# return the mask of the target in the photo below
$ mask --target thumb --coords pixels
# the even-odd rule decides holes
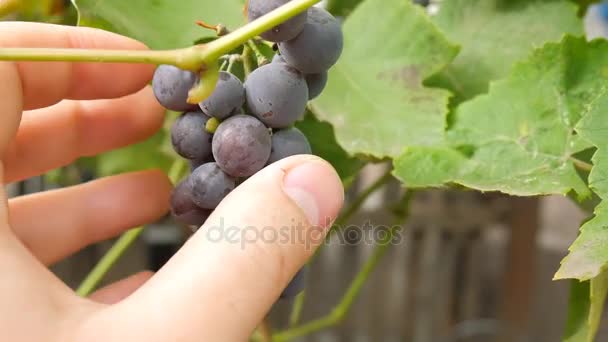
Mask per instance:
[[[313,156],[296,156],[272,164],[243,183],[224,200],[205,224],[153,278],[129,298],[110,310],[107,315],[112,325],[112,334],[120,332],[120,336],[108,336],[120,339],[171,341],[246,341],[291,279],[320,244],[343,203],[343,187],[334,169],[326,162]]]

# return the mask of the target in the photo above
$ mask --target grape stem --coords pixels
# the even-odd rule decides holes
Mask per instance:
[[[258,65],[259,66],[260,66],[267,63],[269,61],[268,60],[261,51],[257,45],[253,40],[249,40],[247,43],[248,45],[254,53],[256,57]]]
[[[80,62],[125,63],[168,64],[174,65],[182,69],[197,72],[216,62],[222,55],[244,44],[252,38],[282,23],[308,9],[321,0],[293,0],[252,22],[245,25],[230,33],[204,45],[199,45],[182,49],[157,51],[145,50],[121,50],[50,48],[0,48],[0,60],[11,61],[63,61]]]
[[[251,48],[247,45],[245,45],[241,56],[241,60],[243,64],[244,71],[245,77],[248,77],[251,73],[253,69],[253,65],[252,67],[250,52],[251,54]]]
[[[408,211],[406,207],[405,212],[390,229],[386,235],[378,241],[372,254],[355,277],[344,295],[336,307],[327,315],[323,317],[273,335],[273,341],[278,342],[290,341],[299,337],[306,336],[316,332],[335,325],[339,323],[346,317],[366,282],[389,248],[396,232],[401,228],[400,223],[404,222],[408,215]],[[405,194],[404,205],[408,208],[414,193],[409,191]]]
[[[116,262],[117,262],[126,251],[137,239],[140,236],[144,229],[143,227],[137,227],[126,232],[118,239],[89,273],[82,282],[76,291],[77,294],[84,297],[90,295],[96,288]],[[186,165],[185,161],[181,159],[176,159],[173,163],[169,172],[169,178],[174,183],[178,182]]]

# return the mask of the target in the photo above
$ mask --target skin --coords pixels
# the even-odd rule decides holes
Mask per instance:
[[[250,178],[224,200],[205,224],[157,274],[144,271],[98,291],[88,298],[81,298],[46,268],[90,244],[113,237],[134,226],[154,221],[166,214],[171,186],[163,172],[152,170],[109,177],[73,187],[40,193],[8,200],[0,186],[0,273],[5,275],[0,283],[0,341],[245,341],[277,299],[282,290],[314,251],[342,205],[343,190],[336,174],[329,164],[313,156],[296,156],[275,163]],[[80,156],[92,155],[140,141],[154,134],[162,125],[164,111],[156,102],[147,84],[152,76],[154,66],[140,65],[0,62],[0,178],[6,183],[21,180],[69,163]],[[0,47],[38,47],[144,49],[142,44],[127,38],[99,30],[48,25],[0,22]],[[253,239],[243,247],[226,239],[214,240],[206,233],[221,223],[227,227],[234,226],[237,234],[256,232],[265,227],[271,231],[296,223],[307,232],[317,235],[308,248],[303,241],[273,241]],[[262,193],[264,201],[254,200]]]

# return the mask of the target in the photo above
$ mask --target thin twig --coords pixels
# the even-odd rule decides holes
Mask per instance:
[[[274,341],[282,342],[292,340],[299,337],[305,336],[340,323],[346,317],[355,301],[372,273],[381,260],[390,246],[395,234],[401,227],[400,225],[408,215],[409,211],[405,209],[403,217],[400,217],[385,236],[379,241],[370,257],[356,276],[337,306],[327,315],[323,317],[309,322],[297,327],[278,333],[273,336]],[[411,191],[406,194],[405,205],[409,207],[413,194]]]

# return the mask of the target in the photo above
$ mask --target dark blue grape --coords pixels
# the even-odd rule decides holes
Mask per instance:
[[[197,76],[192,72],[183,70],[171,65],[160,65],[156,70],[153,77],[153,90],[156,97],[160,104],[169,110],[178,111],[194,111],[198,109],[198,106],[187,103],[188,93],[193,87],[197,81]]]
[[[309,101],[317,97],[321,94],[325,87],[327,83],[328,79],[328,72],[324,70],[323,72],[314,74],[308,74],[304,75],[308,87],[309,97]],[[272,63],[286,63],[285,59],[279,54],[275,54],[272,60]]]
[[[290,156],[302,154],[311,154],[312,152],[309,142],[305,135],[297,128],[290,128],[275,132],[272,137],[272,149],[268,164],[272,163]]]
[[[171,213],[174,219],[181,224],[199,227],[204,224],[204,223],[211,213],[212,211],[207,209],[203,209],[199,207],[192,201],[190,189],[187,185],[186,181],[182,181],[176,186],[171,195],[170,203],[171,207]]]
[[[300,293],[304,290],[307,272],[307,267],[305,266],[297,272],[285,289],[283,291],[280,296],[281,299],[288,299],[296,297]]]
[[[190,192],[192,200],[199,207],[207,209],[215,209],[220,202],[236,187],[236,180],[228,175],[215,163],[207,163],[196,168],[188,178],[187,182]]]
[[[245,102],[245,92],[243,84],[237,77],[230,73],[222,71],[220,73],[218,82],[214,91],[208,98],[199,104],[202,111],[206,114],[221,120],[223,120],[232,115],[234,111],[239,111]]]
[[[306,105],[308,101],[308,87],[302,74],[297,70],[285,63],[270,63],[259,68],[250,74],[245,83],[247,102],[248,107],[254,115],[266,125],[273,128],[284,128],[289,126],[302,117],[306,109]]]
[[[328,79],[328,71],[324,71],[316,74],[310,74],[304,75],[308,86],[309,94],[309,101],[317,97],[321,94],[325,87],[327,83]]]
[[[264,124],[252,116],[242,115],[237,115],[228,119],[220,124],[214,135],[212,148],[214,157],[220,168],[229,175],[236,177],[249,177],[262,169],[268,160],[271,150],[271,136],[269,131]]]
[[[212,139],[212,135],[206,131],[205,127],[209,117],[202,113],[198,112],[187,112],[178,117],[172,127],[171,132],[171,141],[176,152],[183,157],[192,160],[208,160],[211,156],[212,152],[211,147]]]
[[[338,60],[342,52],[343,46],[343,36],[340,24],[330,13],[320,8],[313,7],[309,9],[307,22],[302,32],[295,38],[291,40],[279,43],[279,50],[281,55],[287,63],[306,74],[314,74],[329,70]]]
[[[306,11],[265,32],[260,35],[268,41],[279,42],[292,39],[298,35],[302,30],[306,22],[307,17],[307,13]],[[292,0],[249,0],[248,3],[247,8],[249,23],[279,7],[287,3]]]

